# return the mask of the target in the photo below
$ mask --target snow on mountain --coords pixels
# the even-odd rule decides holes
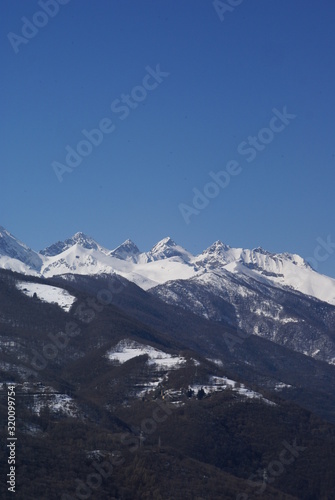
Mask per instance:
[[[335,308],[332,306],[289,288],[272,284],[267,277],[257,276],[250,270],[246,273],[246,268],[235,274],[223,268],[219,270],[210,270],[197,275],[188,280],[181,280],[171,281],[153,288],[149,291],[165,302],[181,307],[205,318],[231,327],[234,334],[227,339],[227,346],[233,349],[238,348],[249,335],[256,335],[296,351],[332,364],[335,357],[335,341],[333,332],[335,327]]]
[[[128,339],[124,339],[118,343],[115,347],[110,350],[107,354],[108,359],[122,364],[131,359],[142,355],[147,354],[149,359],[148,360],[148,365],[154,365],[158,368],[167,369],[177,369],[186,362],[185,358],[178,356],[172,355],[148,345],[143,345],[135,341]]]
[[[137,285],[146,290],[163,283],[179,279],[186,280],[196,275],[196,268],[192,265],[187,264],[178,257],[171,257],[161,260],[151,261],[144,263],[139,262],[136,266],[136,275],[134,272],[130,274],[121,274],[130,281],[134,281]]]
[[[195,257],[168,237],[161,240],[148,252],[141,253],[135,244],[129,239],[113,250],[106,249],[82,233],[76,233],[73,237],[49,247],[42,254],[38,254],[19,241],[4,229],[0,227],[0,267],[27,274],[48,277],[59,275],[76,275],[118,274],[166,302],[187,309],[212,321],[220,322],[248,335],[257,335],[297,351],[330,363],[335,359],[335,342],[333,338],[335,317],[335,279],[317,273],[299,255],[284,253],[271,253],[261,248],[252,249],[234,248],[218,241]],[[65,297],[54,296],[50,289],[34,286],[34,291],[25,284],[27,293],[35,293],[43,300],[49,300],[70,308],[61,302]]]
[[[39,272],[34,270],[33,268],[17,259],[5,256],[0,254],[0,268],[3,269],[10,270],[19,273],[27,275],[35,276],[39,276],[40,274]]]
[[[80,411],[75,401],[69,396],[65,394],[49,393],[47,391],[52,391],[52,387],[46,387],[46,391],[42,396],[38,395],[34,395],[34,399],[33,412],[40,415],[42,409],[44,409],[47,403],[50,413],[63,414],[72,418],[80,416]]]
[[[77,233],[72,238],[59,242],[43,251],[43,263],[40,269],[41,275],[45,277],[69,273],[78,274],[86,274],[117,273],[146,290],[170,280],[180,279],[188,279],[196,273],[195,267],[191,262],[194,256],[178,245],[170,238],[163,239],[147,253],[141,253],[135,244],[130,240],[126,240],[123,244],[111,251],[100,246],[95,241],[81,233]]]
[[[112,256],[118,258],[122,260],[128,260],[136,263],[140,254],[140,252],[137,246],[129,239],[128,238],[125,242],[110,252],[108,254]]]
[[[335,279],[322,275],[314,271],[304,259],[298,255],[285,253],[273,254],[261,248],[251,250],[239,248],[232,248],[218,241],[211,246],[201,254],[195,258],[195,264],[207,272],[213,270],[220,273],[224,270],[232,275],[245,275],[264,283],[274,286],[287,287],[326,302],[335,306]]]
[[[148,355],[147,365],[150,373],[149,377],[139,383],[136,383],[134,388],[136,396],[141,397],[147,393],[157,388],[162,382],[168,378],[169,374],[172,370],[177,370],[185,365],[187,361],[184,357],[170,354],[155,348],[149,345],[145,345],[133,340],[127,339],[123,339],[115,346],[106,353],[106,357],[112,362],[122,364],[134,358],[144,355]]]
[[[191,253],[187,252],[184,248],[176,244],[170,237],[166,237],[157,243],[149,252],[145,253],[140,256],[138,261],[142,263],[150,262],[160,260],[174,258],[175,261],[179,262],[186,263],[193,259],[194,257]]]
[[[224,266],[227,264],[240,258],[243,250],[240,248],[232,248],[225,244],[220,241],[216,241],[216,242],[202,252],[199,256],[195,257],[195,264],[203,268],[211,269]]]
[[[76,299],[77,298],[69,294],[69,292],[61,288],[53,286],[37,283],[22,281],[16,282],[16,287],[31,298],[35,295],[42,301],[50,303],[55,303],[68,312]]]
[[[240,248],[234,248],[217,241],[197,257],[195,261],[197,265],[208,268],[224,267],[233,262],[239,262],[249,268],[261,271],[263,270],[265,275],[278,274],[282,273],[286,264],[291,264],[303,269],[311,269],[310,265],[298,255],[285,253],[283,254],[273,254],[259,247],[255,249],[251,250]]]
[[[41,268],[42,260],[38,254],[16,238],[4,228],[0,225],[0,268],[11,269],[20,272],[25,272],[26,269],[30,269],[34,271],[38,271]]]
[[[130,270],[131,264],[114,257],[108,255],[98,249],[89,249],[82,246],[78,243],[75,243],[60,254],[45,258],[41,270],[41,274],[46,277],[50,277],[56,275],[71,273],[76,274],[93,274],[110,273]]]
[[[59,393],[51,386],[47,386],[40,382],[37,383],[25,382],[22,384],[16,384],[16,390],[21,393],[32,394],[34,400],[30,403],[33,413],[40,415],[42,410],[47,406],[50,412],[56,414],[61,414],[73,417],[81,417],[80,409],[74,399],[66,394]],[[29,424],[28,428],[29,432],[35,434],[40,431],[40,427]]]
[[[275,407],[277,404],[263,397],[263,395],[248,388],[245,385],[233,380],[226,377],[211,376],[208,384],[203,385],[199,384],[193,384],[189,386],[189,390],[190,390],[197,394],[199,390],[203,390],[205,394],[211,394],[217,392],[221,392],[229,388],[240,395],[247,398],[256,399],[260,399],[264,402]]]
[[[47,277],[66,273],[84,274],[117,273],[147,290],[167,282],[178,280],[189,280],[197,277],[210,285],[211,281],[213,294],[222,277],[224,282],[234,279],[238,276],[247,276],[263,284],[280,288],[295,290],[335,306],[335,279],[317,273],[298,255],[283,253],[274,254],[259,248],[251,250],[231,247],[219,241],[216,242],[199,255],[195,256],[177,244],[169,237],[162,239],[150,251],[141,253],[135,244],[129,239],[112,251],[101,246],[90,237],[80,232],[62,242],[55,243],[38,254],[16,239],[5,229],[0,227],[0,267],[28,274],[37,274]],[[248,293],[244,287],[243,293]]]
[[[58,255],[51,257],[45,257],[43,265],[41,269],[41,274],[46,277],[69,273],[87,275],[106,273],[109,274],[116,273],[135,283],[142,288],[146,290],[164,282],[180,278],[186,279],[194,275],[195,271],[193,266],[186,265],[184,261],[177,257],[173,257],[160,260],[152,260],[148,262],[141,262],[140,258],[138,264],[131,259],[121,259],[113,255],[93,249],[86,249],[77,243]]]
[[[242,250],[240,259],[229,263],[224,267],[227,271],[233,274],[244,274],[262,282],[282,287],[287,287],[326,302],[335,306],[335,280],[329,277],[320,274],[314,271],[307,262],[297,255],[283,254],[272,254],[261,249],[254,250]]]
[[[48,256],[54,256],[58,255],[68,249],[77,244],[81,246],[86,249],[91,249],[98,250],[106,254],[110,251],[101,246],[94,240],[90,237],[81,232],[77,232],[74,236],[63,241],[58,241],[57,243],[53,244],[40,252],[41,255]]]

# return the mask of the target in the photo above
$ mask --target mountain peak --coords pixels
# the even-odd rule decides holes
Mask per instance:
[[[253,252],[256,252],[263,255],[274,255],[269,252],[270,251],[265,250],[261,247],[256,247],[258,248],[253,249]]]
[[[225,244],[219,240],[216,240],[209,248],[209,249],[218,250],[225,250],[225,251],[230,249],[231,248],[230,246]]]
[[[98,249],[99,246],[92,237],[89,236],[82,232],[78,232],[74,234],[72,238],[65,240],[66,243],[75,242],[79,244],[85,248],[89,249],[93,248],[94,249]]]
[[[59,241],[53,244],[39,253],[45,256],[55,256],[63,252],[71,247],[76,244],[78,244],[84,248],[90,250],[99,250],[106,254],[106,250],[97,243],[94,239],[82,232],[76,232],[72,237],[67,239],[63,241]]]
[[[225,265],[231,261],[236,259],[236,249],[233,249],[229,246],[223,243],[219,240],[217,240],[199,255],[196,262],[199,265],[204,265],[210,268],[214,267],[218,265]]]
[[[147,262],[165,259],[172,257],[181,258],[184,262],[188,262],[193,256],[186,250],[182,247],[176,244],[172,238],[168,236],[159,241],[150,251],[145,254]]]
[[[175,242],[168,236],[159,241],[156,245],[155,244],[151,250],[151,253],[155,253],[160,251],[164,248],[169,247],[175,247],[177,246]]]
[[[77,232],[73,235],[72,239],[78,240],[83,239],[87,240],[88,239],[93,239],[85,234],[86,233],[81,232]]]
[[[176,244],[173,239],[169,236],[164,238],[160,241],[160,242],[170,246],[175,246]]]
[[[4,256],[6,258],[15,259],[27,265],[36,271],[39,271],[42,264],[42,260],[38,254],[16,238],[8,231],[4,227],[0,226],[0,256]]]
[[[122,260],[129,260],[136,263],[137,262],[137,258],[140,253],[140,251],[136,245],[132,240],[128,239],[108,254],[112,256],[118,258]]]
[[[286,252],[278,255],[280,255],[280,256],[285,258],[285,259],[289,260],[294,264],[300,267],[304,268],[313,269],[309,262],[299,255],[297,254],[291,254]]]

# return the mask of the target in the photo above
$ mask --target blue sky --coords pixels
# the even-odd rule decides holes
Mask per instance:
[[[37,251],[82,230],[110,249],[130,237],[144,252],[167,234],[191,252],[198,253],[217,240],[239,247],[252,248],[260,246],[274,252],[287,251],[311,258],[321,239],[335,241],[334,207],[335,163],[334,124],[335,4],[330,0],[324,2],[245,0],[219,18],[212,1],[196,0],[122,0],[75,0],[49,1],[3,0],[0,5],[1,57],[3,67],[0,98],[1,102],[2,176],[0,206],[0,224]],[[209,172],[227,171],[227,164],[233,160],[239,164],[227,185],[206,190],[216,196],[203,201],[204,208],[195,208],[193,188],[202,193],[212,179]],[[335,251],[331,248],[317,268],[321,272],[335,277]],[[96,129],[102,121],[111,132],[95,136],[96,145],[85,145],[82,130]],[[288,114],[296,116],[284,126],[277,119],[274,132],[269,129],[275,111],[282,112],[286,108]],[[83,153],[78,166],[70,169],[66,161],[66,146]],[[256,137],[259,150],[253,156],[240,153],[252,137]],[[52,165],[57,161],[67,168],[59,181]],[[192,211],[187,224],[179,208],[186,204]],[[148,76],[158,65],[164,76]]]

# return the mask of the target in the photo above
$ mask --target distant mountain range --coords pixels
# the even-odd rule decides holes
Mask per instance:
[[[335,279],[319,274],[299,255],[284,253],[271,253],[261,248],[251,250],[231,247],[218,241],[198,255],[193,255],[168,237],[160,241],[148,252],[141,252],[132,241],[128,240],[113,250],[105,248],[85,234],[78,232],[71,238],[58,242],[39,252],[33,251],[0,226],[0,267],[29,275],[45,277],[76,275],[120,275],[169,304],[179,306],[205,318],[237,329],[242,335],[257,335],[312,357],[335,365]]]
[[[0,439],[7,441],[8,387],[15,388],[18,444],[17,469],[20,473],[18,499],[91,497],[100,499],[187,498],[218,500],[224,498],[254,498],[262,490],[266,499],[304,500],[334,498],[335,478],[330,472],[335,467],[335,329],[334,280],[316,273],[299,255],[272,254],[260,248],[252,250],[239,249],[217,242],[196,257],[166,237],[147,252],[141,252],[130,239],[111,251],[81,232],[36,253],[1,227],[0,232],[0,417]],[[7,464],[8,454],[5,446],[0,451],[0,464]],[[7,498],[6,483],[0,481],[0,497]],[[112,481],[105,475],[112,470]]]

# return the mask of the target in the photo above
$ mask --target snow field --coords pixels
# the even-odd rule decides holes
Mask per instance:
[[[186,363],[186,359],[182,357],[172,355],[147,345],[143,345],[135,341],[126,339],[121,341],[112,349],[107,353],[107,357],[112,361],[116,361],[122,364],[131,359],[146,354],[149,356],[148,363],[150,365],[154,365],[158,368],[171,370],[173,369],[177,369],[185,363]]]
[[[64,289],[53,286],[42,284],[22,281],[16,283],[17,288],[29,297],[33,297],[34,293],[41,300],[48,303],[55,303],[64,310],[68,312],[76,299],[77,298],[71,295]]]

